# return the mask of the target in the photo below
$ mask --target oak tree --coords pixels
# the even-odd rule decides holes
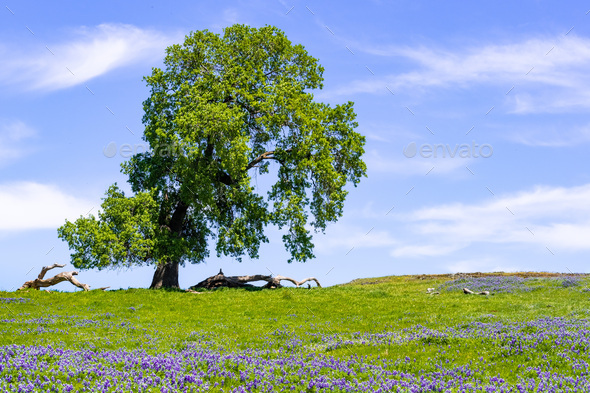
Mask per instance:
[[[324,70],[302,45],[293,45],[281,30],[271,26],[256,28],[235,24],[217,35],[206,30],[190,33],[183,43],[167,48],[163,69],[153,67],[151,75],[144,78],[152,93],[144,103],[144,140],[151,146],[149,151],[137,154],[121,165],[134,194],[128,196],[115,184],[108,189],[98,216],[81,217],[58,228],[58,235],[70,246],[72,264],[81,269],[117,267],[150,264],[156,267],[151,288],[178,287],[179,264],[203,262],[208,256],[208,242],[212,240],[217,254],[240,258],[246,254],[257,259],[260,244],[269,241],[263,232],[270,223],[283,230],[283,242],[291,257],[289,261],[305,261],[314,256],[311,230],[323,232],[328,224],[342,216],[347,184],[357,185],[367,170],[362,158],[365,138],[357,132],[352,101],[332,106],[314,100],[313,90],[322,88]],[[252,181],[254,175],[272,176],[274,182],[264,194],[259,194]]]

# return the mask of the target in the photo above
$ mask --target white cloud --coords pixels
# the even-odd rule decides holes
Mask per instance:
[[[447,269],[452,273],[469,272],[513,272],[522,271],[522,268],[514,265],[508,265],[500,263],[492,258],[483,258],[479,259],[474,259],[460,260],[447,265]]]
[[[445,255],[477,243],[529,245],[534,244],[543,249],[547,247],[556,252],[590,251],[590,243],[588,239],[590,235],[590,184],[569,188],[559,187],[538,187],[532,190],[504,196],[478,204],[469,205],[460,203],[421,209],[402,218],[409,223],[409,231],[424,240],[416,244],[411,244],[395,248],[391,253],[396,256]]]
[[[26,140],[36,136],[36,131],[21,121],[17,120],[7,121],[9,120],[0,120],[0,166],[8,164],[27,154],[27,153],[31,151],[31,147],[26,145]]]
[[[394,238],[386,231],[372,229],[370,228],[364,229],[354,226],[341,224],[330,226],[326,231],[326,235],[315,235],[315,247],[317,251],[324,253],[329,254],[337,250],[337,252],[348,251],[353,247],[356,249],[364,248],[389,247],[399,244],[399,241]]]
[[[223,30],[229,26],[236,24],[236,23],[249,24],[247,21],[247,12],[246,15],[243,11],[233,7],[226,8],[220,13],[215,17],[215,21],[209,26],[209,30],[219,34],[223,34]]]
[[[396,248],[391,252],[391,256],[396,257],[418,257],[429,256],[427,257],[435,256],[446,255],[458,250],[462,248],[464,244],[443,245],[437,244],[428,244],[426,245],[417,245],[403,246]]]
[[[563,127],[563,125],[547,126],[532,127],[522,130],[511,129],[506,135],[506,139],[529,146],[557,147],[576,146],[590,142],[590,125],[586,125],[581,127]]]
[[[223,18],[226,23],[230,25],[232,25],[238,23],[240,19],[240,16],[236,8],[228,8],[223,11]]]
[[[55,229],[64,224],[65,219],[74,220],[80,216],[88,213],[94,207],[94,202],[75,197],[67,194],[54,185],[49,185],[31,182],[0,183],[0,227],[0,231],[18,231],[40,229]],[[96,208],[92,211],[96,213]]]
[[[92,28],[82,27],[76,31],[76,38],[67,42],[48,43],[47,47],[52,51],[40,51],[36,48],[24,52],[22,48],[10,47],[0,48],[0,81],[6,84],[18,83],[24,85],[27,89],[52,90],[67,88],[82,83],[118,68],[142,62],[155,62],[164,58],[164,48],[182,38],[179,34],[169,35],[156,31],[141,29],[132,25],[116,24],[102,24]]]
[[[440,157],[434,158],[424,158],[417,156],[408,158],[403,155],[403,149],[400,149],[399,153],[395,153],[387,157],[382,156],[378,151],[374,150],[368,152],[365,157],[364,160],[367,165],[369,173],[374,172],[401,175],[409,176],[420,175],[437,176],[435,175],[446,174],[459,170],[466,170],[465,166],[469,164],[473,159],[456,157],[452,158],[448,157],[444,158]]]
[[[368,140],[371,140],[379,142],[389,143],[391,142],[390,139],[386,138],[381,135],[377,133],[371,132],[364,134]]]
[[[360,46],[355,49],[379,56],[401,57],[409,60],[417,65],[416,69],[408,72],[388,75],[380,78],[374,77],[353,81],[348,85],[324,94],[328,96],[350,95],[356,93],[389,94],[385,87],[395,90],[413,91],[436,88],[470,88],[487,84],[496,86],[504,84],[507,91],[512,86],[516,86],[506,98],[513,106],[513,112],[521,113],[555,111],[559,111],[590,107],[590,75],[586,72],[590,64],[590,39],[575,36],[572,34],[561,40],[553,38],[536,38],[514,43],[499,45],[487,45],[449,50],[445,49],[424,47],[394,47],[376,48],[369,45]]]
[[[325,235],[319,235],[315,237],[316,250],[322,254],[345,253],[352,249],[389,249],[389,255],[397,260],[409,260],[426,257],[440,262],[450,271],[519,271],[522,266],[501,258],[503,247],[510,249],[511,254],[528,253],[532,250],[542,253],[561,255],[590,251],[590,203],[590,184],[569,188],[544,186],[521,192],[492,198],[478,203],[470,204],[458,203],[419,209],[407,214],[398,211],[386,215],[384,211],[375,212],[370,201],[362,209],[350,213],[356,217],[374,221],[365,228],[355,225],[339,223],[328,228]],[[471,255],[482,255],[478,259]]]

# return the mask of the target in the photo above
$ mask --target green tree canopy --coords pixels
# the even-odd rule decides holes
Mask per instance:
[[[306,226],[323,232],[327,224],[342,216],[347,182],[357,185],[367,168],[361,159],[365,138],[354,130],[357,126],[352,102],[334,106],[314,101],[313,90],[322,88],[324,68],[299,45],[293,45],[279,28],[268,26],[257,29],[242,25],[225,28],[222,36],[205,30],[189,34],[183,44],[166,48],[165,69],[153,68],[151,76],[144,78],[151,90],[150,96],[144,103],[144,139],[151,147],[150,151],[135,155],[122,165],[122,171],[127,174],[134,196],[127,196],[114,184],[107,192],[98,217],[80,218],[59,228],[58,233],[73,251],[72,262],[78,268],[100,268],[148,264],[157,265],[152,287],[178,286],[178,264],[202,262],[208,255],[208,241],[214,239],[216,254],[240,258],[245,254],[257,259],[260,243],[269,242],[263,231],[269,223],[284,229],[283,240],[292,260],[305,261],[313,257],[312,235]],[[265,195],[258,195],[251,178],[255,174],[275,176],[276,180]]]

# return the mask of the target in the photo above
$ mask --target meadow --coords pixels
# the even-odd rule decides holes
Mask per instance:
[[[439,276],[399,276],[363,279],[328,288],[224,289],[196,294],[176,291],[138,289],[80,292],[33,291],[0,292],[0,392],[321,392],[590,392],[590,280],[584,275],[554,276],[539,274],[484,274],[467,277]],[[492,296],[463,295],[463,286],[476,291],[490,290]],[[435,288],[439,294],[427,294],[427,288]]]

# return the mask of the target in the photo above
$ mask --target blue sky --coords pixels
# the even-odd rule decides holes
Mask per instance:
[[[316,258],[308,262],[289,264],[277,230],[269,230],[270,244],[262,246],[260,260],[236,261],[211,257],[203,264],[187,266],[180,271],[180,285],[185,288],[223,269],[226,274],[257,274],[271,272],[300,279],[314,275],[326,286],[364,277],[404,274],[482,271],[524,271],[587,272],[590,253],[590,165],[587,157],[590,144],[590,13],[583,2],[410,2],[306,2],[284,0],[263,2],[98,2],[94,3],[14,1],[2,2],[0,38],[0,289],[10,290],[35,277],[42,265],[69,262],[69,249],[57,236],[57,228],[69,219],[97,212],[106,189],[114,182],[127,188],[119,166],[132,151],[142,151],[142,103],[149,95],[142,77],[161,65],[166,46],[181,42],[190,31],[206,29],[218,33],[233,23],[279,26],[293,43],[301,44],[325,67],[324,89],[315,93],[315,99],[334,104],[354,100],[359,132],[367,137],[365,160],[369,174],[348,196],[344,217],[315,238]],[[153,266],[129,270],[81,271],[78,279],[95,287],[149,287]],[[261,189],[273,179],[257,178]],[[62,283],[56,289],[70,290],[70,284]]]

